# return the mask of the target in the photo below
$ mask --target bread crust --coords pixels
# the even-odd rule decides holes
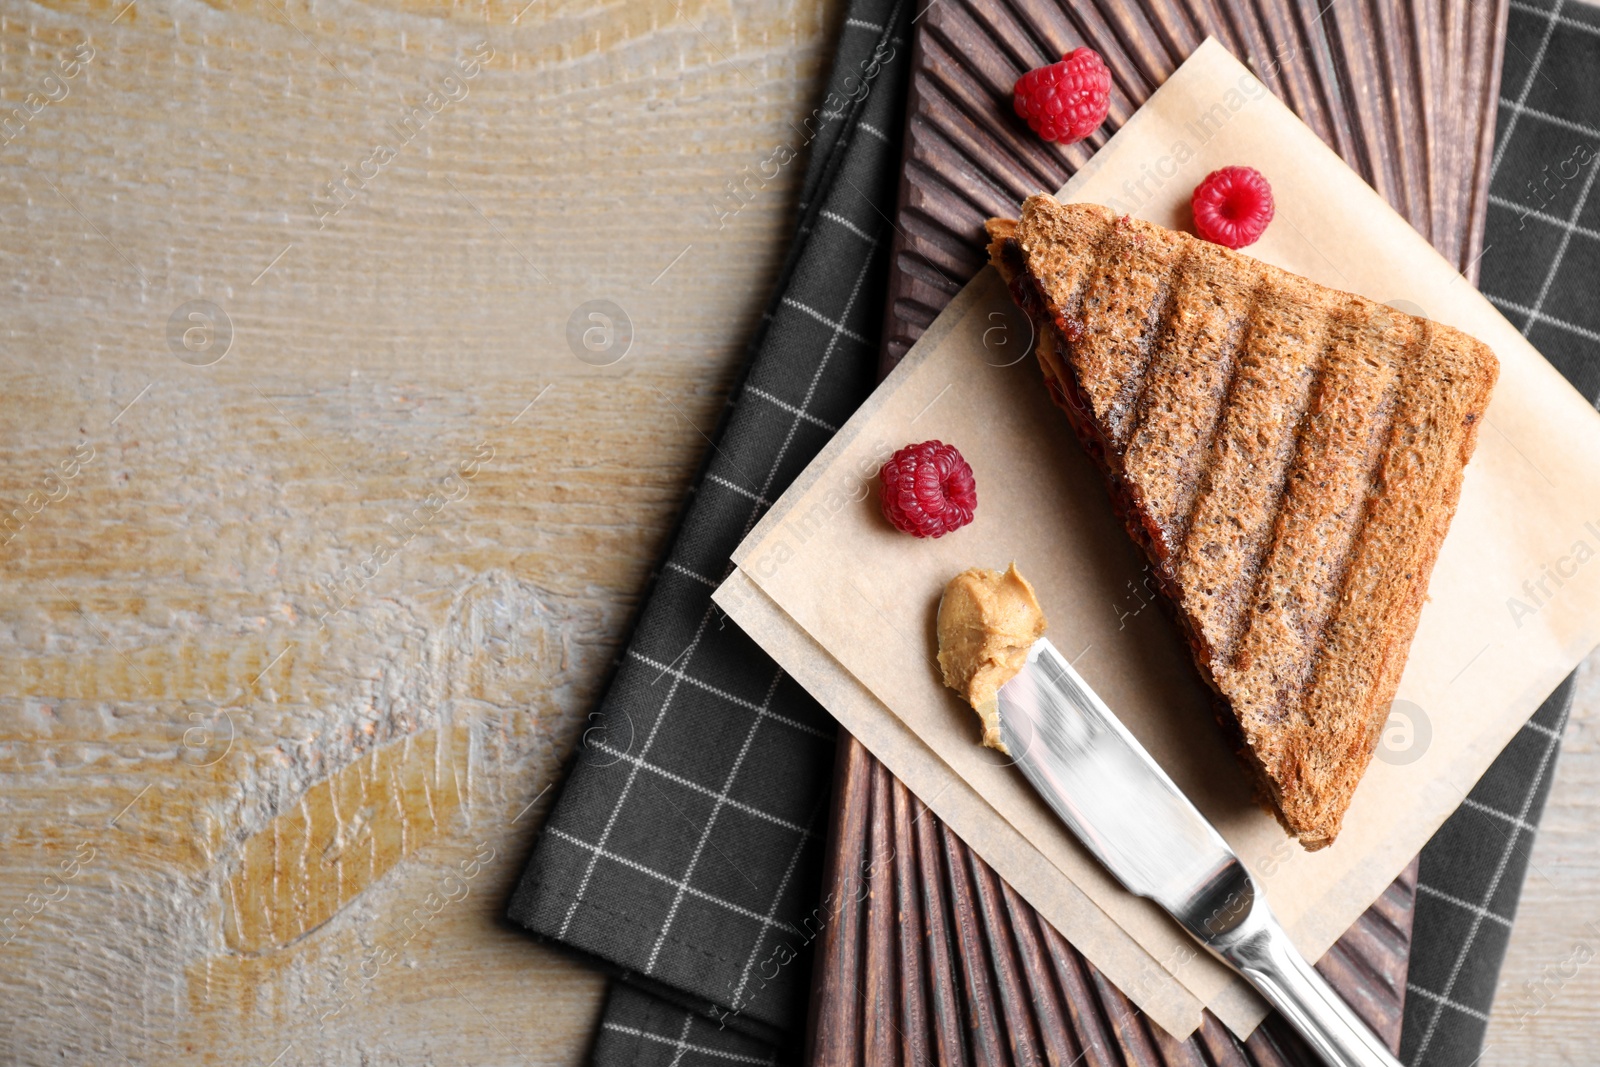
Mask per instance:
[[[1038,194],[1025,201],[1020,220],[989,220],[990,258],[1036,326],[1036,350],[1047,388],[1106,477],[1115,509],[1148,558],[1164,599],[1186,636],[1202,677],[1218,697],[1219,715],[1280,821],[1310,850],[1331,844],[1380,737],[1426,597],[1429,576],[1459,499],[1461,483],[1499,368],[1488,347],[1459,331],[1317,283],[1219,246],[1090,204],[1067,204]]]

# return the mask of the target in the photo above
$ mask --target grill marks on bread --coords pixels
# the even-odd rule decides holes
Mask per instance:
[[[1132,426],[1136,401],[1146,376],[1154,337],[1161,324],[1186,245],[1178,234],[1167,231],[1146,232],[1118,221],[1111,224],[1095,248],[1094,265],[1086,274],[1074,316],[1084,325],[1082,337],[1072,348],[1072,365],[1095,416],[1110,444],[1119,452],[1124,448]]]
[[[1172,285],[1172,298],[1154,344],[1132,433],[1127,437],[1123,466],[1142,472],[1139,484],[1144,509],[1153,521],[1152,547],[1156,565],[1170,577],[1172,562],[1185,541],[1203,469],[1208,460],[1219,416],[1233,379],[1234,364],[1247,329],[1261,279],[1253,260],[1224,258],[1218,246],[1197,243],[1191,247]]]
[[[1183,606],[1209,651],[1213,675],[1227,672],[1278,513],[1296,449],[1297,434],[1318,372],[1324,348],[1328,306],[1324,300],[1303,301],[1282,292],[1263,290],[1253,309],[1250,325],[1235,361],[1231,385],[1223,403],[1219,426],[1198,477],[1197,499],[1175,571]]]
[[[1356,535],[1368,518],[1370,491],[1392,425],[1401,368],[1426,334],[1419,325],[1396,314],[1380,315],[1358,305],[1347,305],[1336,312],[1315,393],[1302,420],[1296,456],[1284,488],[1278,518],[1249,603],[1245,606],[1243,628],[1234,652],[1234,712],[1249,735],[1290,719],[1290,728],[1301,728],[1299,695],[1307,686],[1327,623],[1335,616]]]
[[[1310,848],[1330,843],[1380,734],[1425,597],[1428,576],[1458,499],[1462,474],[1498,368],[1488,348],[1456,331],[1308,281],[1226,249],[1089,205],[1061,205],[1042,195],[1026,202],[1021,221],[993,220],[991,257],[1039,328],[1038,354],[1051,390],[1103,471],[1131,535],[1144,547],[1205,677],[1229,706],[1250,763],[1287,827]]]

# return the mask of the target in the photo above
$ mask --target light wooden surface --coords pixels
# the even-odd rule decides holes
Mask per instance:
[[[0,922],[0,1058],[9,1063],[573,1063],[584,1058],[604,985],[591,971],[505,927],[498,917],[664,539],[779,263],[799,168],[784,169],[719,226],[728,181],[745,182],[811,108],[843,6],[836,0],[753,4],[646,2],[587,9],[557,0],[483,4],[119,1],[0,7],[0,99],[26,116],[0,131],[0,271],[6,285],[0,399],[0,590]],[[1589,670],[1514,939],[1487,1063],[1581,1063],[1593,1032],[1600,963],[1581,967],[1553,1003],[1517,1030],[1515,990],[1568,958],[1599,911],[1600,671]],[[568,314],[591,298],[616,301],[634,323],[633,347],[613,366],[580,362],[566,340]],[[194,299],[222,308],[234,334],[226,356],[184,350],[167,320]],[[432,91],[437,109],[406,144],[393,127]],[[484,40],[494,53],[470,79],[454,66]],[[337,214],[325,184],[342,179],[352,192]]]
[[[1482,1067],[1550,1067],[1598,1062],[1600,1034],[1600,653],[1593,654],[1582,667],[1570,723],[1567,727],[1550,800],[1531,851],[1530,866],[1491,1017]]]
[[[560,0],[479,4],[322,0],[92,2],[0,5],[0,98],[28,116],[0,154],[0,272],[4,286],[0,501],[22,512],[0,548],[0,916],[24,909],[0,951],[0,1063],[569,1064],[585,1057],[604,986],[598,976],[498,919],[636,604],[780,264],[801,169],[746,185],[748,204],[719,228],[726,185],[754,173],[813,107],[843,11],[837,0],[630,2],[589,8]],[[580,362],[565,339],[569,312],[592,298],[621,304],[636,332],[627,356],[608,368]],[[178,358],[168,343],[168,316],[191,299],[213,302],[232,320],[232,348]],[[435,92],[409,143],[392,127]],[[344,179],[352,200],[334,215],[325,183]],[[323,580],[343,583],[341,608],[318,591]]]

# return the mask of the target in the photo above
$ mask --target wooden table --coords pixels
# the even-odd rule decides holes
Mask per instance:
[[[779,264],[800,172],[795,166],[728,199],[814,103],[843,4],[634,3],[595,11],[548,1],[461,5],[113,2],[11,6],[0,16],[0,97],[19,112],[1,134],[0,224],[7,290],[0,430],[0,649],[0,913],[0,1057],[12,1062],[327,1063],[574,1063],[583,1059],[604,988],[599,977],[505,926],[498,917],[638,601]],[[1547,824],[1514,942],[1486,1064],[1559,1063],[1586,1050],[1600,963],[1581,967],[1553,1004],[1514,1034],[1521,984],[1566,961],[1599,911],[1600,681],[1591,669]],[[613,364],[600,321],[568,319],[588,300],[612,300],[632,321],[632,346]]]
[[[481,4],[119,1],[7,6],[0,18],[0,95],[28,119],[0,151],[0,228],[5,284],[0,500],[23,511],[0,554],[0,909],[24,909],[0,954],[0,1062],[571,1064],[585,1055],[605,985],[600,977],[501,922],[505,901],[663,545],[784,253],[801,168],[743,184],[816,101],[843,4],[630,3],[593,10],[552,0]],[[619,356],[568,346],[568,316],[600,298],[624,308],[635,336]]]

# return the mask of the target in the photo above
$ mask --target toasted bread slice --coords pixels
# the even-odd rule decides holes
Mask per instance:
[[[990,258],[1037,327],[1036,352],[1051,394],[1106,477],[1116,509],[1146,556],[1206,682],[1220,698],[1219,720],[1229,729],[1284,826],[1310,850],[1331,843],[1379,740],[1499,367],[1488,347],[1452,328],[1323,286],[1217,245],[1089,205],[1029,197],[1018,220],[990,220]]]

